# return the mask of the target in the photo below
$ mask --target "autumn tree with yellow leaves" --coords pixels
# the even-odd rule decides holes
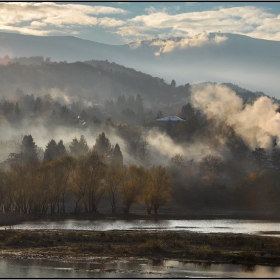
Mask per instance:
[[[143,199],[146,205],[147,211],[150,215],[152,210],[154,210],[154,213],[157,214],[159,207],[160,207],[166,204],[171,201],[171,197],[170,176],[166,169],[160,165],[159,166],[155,166],[151,167],[148,171],[148,175],[149,177],[143,191]]]

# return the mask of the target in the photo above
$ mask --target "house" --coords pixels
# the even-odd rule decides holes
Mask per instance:
[[[161,127],[166,129],[170,128],[174,128],[180,123],[185,121],[185,120],[179,117],[175,116],[166,116],[168,117],[164,117],[156,120],[155,119],[154,126]]]
[[[156,120],[156,122],[160,123],[173,122],[178,122],[185,121],[185,120],[179,117],[175,116],[166,116],[168,117],[164,117]]]

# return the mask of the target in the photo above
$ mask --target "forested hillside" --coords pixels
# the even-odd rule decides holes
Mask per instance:
[[[0,82],[1,84],[0,95],[8,97],[13,97],[17,89],[23,90],[26,93],[32,93],[38,95],[49,93],[57,97],[65,95],[71,100],[78,100],[93,101],[96,103],[104,103],[105,99],[117,98],[120,94],[126,96],[140,94],[145,98],[148,104],[155,105],[160,101],[167,104],[169,102],[183,102],[190,94],[190,88],[188,84],[185,86],[175,87],[168,84],[162,79],[153,77],[131,69],[104,62],[93,61],[85,63],[80,62],[70,63],[63,62],[59,63],[45,63],[40,64],[24,65],[17,63],[13,63],[6,65],[0,65]]]
[[[40,57],[10,59],[6,57],[0,67],[0,97],[0,155],[1,167],[0,178],[1,204],[8,211],[17,211],[27,213],[98,211],[100,202],[104,200],[114,213],[122,205],[124,211],[129,212],[132,205],[141,203],[149,214],[168,204],[178,207],[196,208],[200,207],[215,208],[277,211],[280,197],[279,180],[280,158],[279,154],[280,118],[278,100],[270,98],[261,92],[253,92],[230,83],[220,84],[207,82],[181,86],[176,86],[176,72],[170,84],[163,80],[108,61],[64,62],[51,62]],[[180,118],[180,122],[159,122],[158,119],[174,115]],[[39,199],[43,191],[44,199]]]

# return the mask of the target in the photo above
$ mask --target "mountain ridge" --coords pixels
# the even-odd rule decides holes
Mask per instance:
[[[76,62],[72,63],[62,62],[49,62],[43,61],[39,56],[37,64],[28,63],[28,58],[23,58],[25,64],[15,63],[11,62],[5,65],[0,65],[0,95],[4,96],[14,96],[18,89],[26,93],[33,93],[39,96],[48,93],[52,93],[60,99],[66,95],[68,99],[75,100],[75,96],[87,101],[92,99],[99,100],[98,103],[104,103],[105,99],[116,99],[119,95],[123,95],[127,96],[141,94],[150,107],[157,106],[160,102],[167,105],[177,103],[181,106],[185,104],[190,100],[191,88],[196,87],[200,85],[204,86],[210,82],[201,83],[192,85],[188,83],[184,85],[176,86],[167,83],[161,78],[152,76],[143,72],[114,63],[106,61],[97,61],[93,60],[84,62]],[[254,100],[261,95],[266,95],[261,92],[254,92],[240,87],[231,83],[222,83],[233,90],[245,101]],[[36,58],[30,57],[31,62]]]
[[[162,53],[158,56],[154,54],[160,50],[159,46],[151,46],[150,42],[143,46],[137,46],[133,49],[130,44],[120,45],[110,45],[82,39],[74,36],[39,36],[0,32],[0,57],[8,56],[13,57],[26,56],[24,57],[37,56],[50,57],[52,61],[66,61],[70,62],[94,60],[106,60],[117,63],[129,68],[133,68],[156,77],[161,77],[169,82],[176,77],[176,81],[178,85],[183,85],[188,82],[192,84],[202,81],[209,80],[221,83],[225,81],[229,81],[234,84],[237,84],[244,88],[250,88],[254,91],[261,91],[266,93],[271,96],[280,97],[278,90],[280,83],[278,78],[280,75],[280,42],[257,39],[242,35],[226,33],[211,33],[209,36],[210,39],[217,34],[221,36],[227,36],[227,40],[216,44],[212,43],[194,47],[176,48],[173,51]]]

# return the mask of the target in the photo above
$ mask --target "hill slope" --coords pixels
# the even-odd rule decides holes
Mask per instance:
[[[11,57],[41,55],[45,57],[49,57],[54,61],[63,61],[65,60],[69,62],[91,60],[107,60],[118,63],[125,66],[134,68],[157,77],[162,77],[169,82],[173,79],[176,79],[177,84],[195,83],[204,81],[221,82],[229,81],[242,87],[250,88],[254,91],[258,90],[277,97],[280,84],[279,80],[280,70],[279,64],[280,58],[280,42],[262,40],[234,34],[220,34],[228,39],[218,44],[207,44],[197,47],[175,48],[173,51],[162,53],[158,57],[154,54],[159,51],[160,47],[152,45],[155,40],[147,41],[143,41],[139,44],[130,44],[118,46],[102,44],[77,38],[70,36],[56,36],[42,37],[27,35],[4,33],[0,33],[0,57],[7,55]],[[214,33],[209,35],[209,40],[218,35]],[[172,38],[173,42],[181,38]]]

